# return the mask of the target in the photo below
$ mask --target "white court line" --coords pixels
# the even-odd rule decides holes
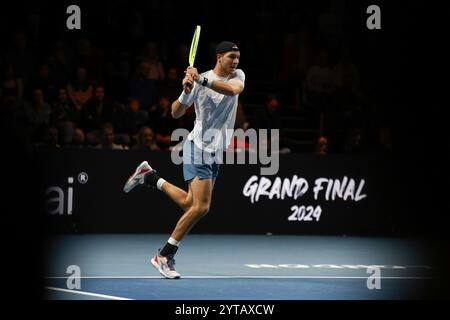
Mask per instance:
[[[252,279],[367,279],[370,277],[371,279],[375,278],[386,279],[434,279],[431,277],[424,277],[412,276],[408,277],[406,276],[402,277],[388,276],[384,277],[362,276],[294,276],[266,276],[262,275],[258,276],[246,275],[248,276],[223,275],[218,276],[182,276],[181,279],[247,279],[245,278]],[[89,279],[163,279],[163,276],[89,276],[75,277],[71,276],[70,278]],[[49,277],[45,277],[45,279],[67,279],[67,276],[51,276]]]
[[[106,295],[88,292],[76,290],[72,290],[59,288],[53,287],[45,287],[45,289],[63,292],[68,293],[84,295],[96,297],[100,298],[104,298],[114,300],[132,300],[134,299],[125,298],[116,296]]]

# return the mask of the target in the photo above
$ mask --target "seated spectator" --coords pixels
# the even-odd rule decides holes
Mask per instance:
[[[25,31],[19,28],[14,31],[12,29],[8,29],[8,31],[12,36],[11,40],[12,40],[10,48],[8,45],[6,40],[5,42],[5,37],[2,38],[2,59],[12,65],[14,69],[16,75],[23,80],[24,84],[28,83],[31,75],[35,69],[36,66],[37,52],[34,51]],[[12,27],[11,23],[8,27]],[[6,21],[5,18],[1,20]]]
[[[81,111],[80,106],[76,106],[69,98],[66,88],[61,88],[58,92],[57,102],[53,104],[52,108],[52,112],[50,121],[51,125],[55,126],[60,130],[63,143],[69,143],[72,138],[71,136],[73,133],[74,127],[80,125],[81,115]]]
[[[139,67],[138,71],[137,71],[135,76],[130,80],[130,94],[131,98],[139,100],[141,108],[144,112],[148,112],[151,107],[156,105],[156,100],[157,94],[154,80],[152,80],[150,75],[151,69],[151,65],[147,62],[142,62]]]
[[[161,81],[165,79],[165,74],[163,65],[159,59],[158,49],[156,45],[153,41],[149,41],[146,45],[144,52],[140,60],[144,61],[148,64],[149,68],[148,73],[148,79],[156,81]]]
[[[279,102],[278,98],[274,95],[269,95],[266,100],[264,108],[258,110],[255,115],[254,122],[252,125],[253,128],[257,129],[268,129],[270,132],[270,129],[280,129],[281,123],[280,124]]]
[[[136,135],[141,127],[142,127],[147,123],[148,119],[148,115],[140,109],[140,105],[139,100],[135,99],[130,99],[124,110],[117,111],[114,116],[114,125],[118,133],[125,134]]]
[[[84,106],[82,110],[81,125],[82,129],[88,134],[99,129],[101,124],[107,122],[112,122],[114,113],[116,106],[114,102],[110,100],[105,98],[105,91],[104,86],[100,85],[96,87],[94,97]]]
[[[256,130],[265,129],[267,130],[267,138],[270,139],[275,132],[271,132],[273,128],[279,130],[279,136],[276,138],[279,139],[280,145],[279,143],[280,152],[285,152],[287,153],[291,151],[290,146],[289,140],[286,135],[281,125],[281,115],[279,109],[280,104],[278,99],[276,95],[270,94],[267,98],[265,103],[264,108],[257,110],[254,117],[253,122],[250,126]],[[269,145],[268,149],[271,149],[269,142]],[[259,138],[259,131],[258,136]]]
[[[76,64],[85,66],[90,72],[89,75],[89,79],[95,81],[102,81],[102,74],[104,66],[103,52],[91,44],[90,40],[86,38],[82,38],[77,41],[76,56]]]
[[[72,72],[72,65],[70,61],[70,56],[67,52],[65,48],[63,43],[60,42],[55,44],[54,50],[52,54],[49,59],[49,71],[52,76],[55,86],[58,87],[67,86],[71,78]]]
[[[23,81],[16,73],[12,64],[7,64],[3,72],[3,77],[1,86],[2,92],[3,97],[13,97],[22,98],[23,96],[24,86]]]
[[[131,150],[146,150],[157,151],[161,150],[157,144],[156,143],[155,135],[153,130],[149,127],[142,127],[139,131],[137,138],[137,144],[131,148],[133,149]]]
[[[149,119],[149,123],[155,128],[156,135],[156,139],[159,146],[163,149],[167,149],[175,143],[171,141],[171,136],[174,130],[180,127],[178,119],[174,119],[171,114],[171,103],[167,96],[162,96],[159,101],[157,112],[154,117]]]
[[[85,135],[82,129],[80,128],[75,128],[73,132],[72,139],[70,142],[63,147],[69,148],[78,149],[84,148],[86,146],[85,141]]]
[[[316,151],[315,153],[319,155],[327,155],[328,153],[328,140],[326,137],[322,136],[320,136],[317,141],[316,147]]]
[[[93,87],[89,82],[87,76],[87,72],[85,68],[81,67],[77,68],[76,80],[71,83],[67,84],[67,91],[74,104],[82,107],[92,98],[93,92]]]
[[[36,144],[36,147],[40,149],[59,149],[60,147],[59,142],[58,144],[59,138],[58,129],[54,127],[49,127],[45,129],[43,141],[39,143]]]
[[[47,64],[44,64],[40,66],[37,76],[32,78],[27,86],[33,88],[41,88],[43,92],[46,99],[52,103],[56,100],[57,89],[51,78],[49,68]]]
[[[105,123],[101,126],[100,135],[100,143],[94,148],[99,149],[124,150],[124,146],[120,145],[114,143],[114,129],[112,124],[110,123]]]
[[[167,96],[171,102],[177,99],[181,93],[181,86],[180,88],[181,81],[178,76],[178,71],[175,67],[171,67],[168,71],[167,76],[165,80],[161,81],[158,90],[158,92],[160,96]]]
[[[49,104],[44,100],[44,95],[41,89],[35,89],[33,96],[33,101],[30,106],[28,106],[27,116],[30,127],[31,132],[39,135],[41,130],[46,126],[49,125],[51,112],[51,108]]]

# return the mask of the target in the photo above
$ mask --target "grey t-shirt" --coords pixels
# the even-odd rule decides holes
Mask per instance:
[[[190,105],[194,102],[196,117],[193,129],[188,136],[188,140],[193,140],[197,147],[208,152],[213,152],[224,151],[230,143],[233,132],[239,95],[231,96],[224,95],[204,86],[194,83],[194,87],[189,95],[188,104]],[[240,81],[245,85],[245,74],[241,69],[237,69],[234,73],[226,77],[221,77],[215,74],[212,70],[200,74],[210,80],[216,80],[225,82],[232,79]]]

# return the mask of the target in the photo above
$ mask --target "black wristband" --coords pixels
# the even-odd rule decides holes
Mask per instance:
[[[207,86],[208,82],[208,78],[204,77],[203,76],[202,86]]]

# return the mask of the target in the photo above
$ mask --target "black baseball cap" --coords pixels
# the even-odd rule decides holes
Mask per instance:
[[[231,51],[239,51],[239,49],[237,45],[235,43],[227,41],[222,41],[224,42],[219,43],[216,48],[216,54],[222,54]]]

